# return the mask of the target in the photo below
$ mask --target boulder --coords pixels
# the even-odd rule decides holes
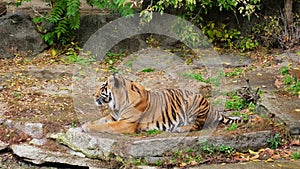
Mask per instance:
[[[42,35],[38,33],[34,24],[29,16],[25,14],[19,13],[10,14],[0,17],[0,35],[1,39],[0,44],[0,58],[12,58],[17,55],[26,56],[34,56],[43,51],[47,46],[42,39]]]
[[[25,161],[27,161],[31,162],[35,164],[53,163],[54,164],[65,164],[73,166],[87,167],[94,168],[116,168],[119,164],[115,162],[109,162],[93,159],[86,158],[78,156],[76,153],[72,153],[72,151],[55,151],[44,149],[26,144],[22,144],[18,145],[12,145],[11,148],[14,154],[15,154],[20,157],[24,158]]]

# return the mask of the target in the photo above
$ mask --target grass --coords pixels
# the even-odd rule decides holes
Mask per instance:
[[[285,86],[284,88],[290,92],[291,94],[296,95],[300,95],[300,82],[295,75],[295,77],[293,77],[290,73],[290,67],[288,66],[286,66],[280,69],[281,74],[285,76],[284,80],[283,81],[283,82]]]
[[[207,79],[204,79],[202,75],[203,74],[197,73],[183,73],[183,76],[193,79],[197,80],[198,81],[212,84],[212,85],[217,87],[218,86],[220,85],[220,81],[224,75],[224,72],[223,71],[219,71],[216,76],[213,76]]]
[[[197,80],[198,81],[208,83],[208,80],[205,80],[203,77],[200,73],[184,73],[183,76],[193,79]]]
[[[146,73],[153,72],[156,70],[152,68],[145,68],[140,71]]]
[[[104,59],[106,63],[112,65],[118,61],[122,61],[122,58],[126,55],[123,53],[116,53],[108,52],[106,55],[105,59]]]
[[[239,110],[237,111],[247,108],[247,104],[245,100],[241,98],[236,95],[231,95],[233,96],[229,96],[230,98],[226,100],[225,104],[225,108],[228,109],[235,110]]]
[[[280,147],[282,143],[281,139],[281,135],[278,133],[277,133],[272,137],[274,138],[270,138],[266,141],[269,143],[269,147],[273,149],[275,149],[279,147],[279,145]]]
[[[235,77],[240,75],[241,74],[243,70],[240,68],[235,68],[234,70],[229,72],[225,73],[225,77]]]
[[[146,131],[146,134],[149,135],[155,135],[163,133],[162,132],[162,131],[154,129],[152,130],[150,130]]]
[[[226,130],[231,131],[238,129],[237,128],[237,124],[236,123],[232,123],[231,125],[226,128]]]
[[[291,158],[295,160],[296,160],[300,159],[300,152],[295,151],[295,152],[292,153]]]

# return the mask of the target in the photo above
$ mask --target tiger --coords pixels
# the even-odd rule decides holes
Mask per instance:
[[[214,111],[206,98],[199,94],[187,90],[179,89],[146,90],[144,86],[133,81],[129,80],[118,74],[113,74],[100,86],[96,88],[94,95],[96,104],[100,106],[106,104],[108,104],[111,110],[111,113],[95,121],[86,123],[82,125],[83,132],[94,133],[99,133],[103,132],[124,134],[125,133],[135,133],[152,130],[159,130],[169,132],[185,132],[201,130],[205,125],[216,122],[220,122],[226,124],[239,123],[243,120],[239,117],[228,117],[222,112]]]

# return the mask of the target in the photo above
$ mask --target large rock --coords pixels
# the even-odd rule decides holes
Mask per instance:
[[[77,152],[81,152],[86,156],[92,158],[97,158],[103,160],[108,160],[110,156],[120,156],[127,159],[128,157],[150,159],[154,157],[164,157],[165,152],[172,152],[179,149],[184,150],[190,148],[194,148],[196,149],[200,147],[204,144],[209,144],[221,146],[222,145],[230,146],[240,151],[248,151],[248,149],[254,150],[268,146],[267,140],[273,136],[274,132],[269,130],[226,136],[185,136],[174,133],[166,133],[160,137],[137,138],[124,135],[108,134],[109,133],[90,134],[81,132],[81,131],[72,129],[65,133],[56,134],[51,136],[53,138]]]
[[[34,24],[29,16],[24,14],[18,13],[14,13],[16,14],[11,14],[0,17],[0,35],[1,39],[0,44],[0,58],[12,58],[17,55],[28,56],[32,56],[36,55],[42,51],[47,47],[42,38],[41,34],[38,33]]]
[[[114,162],[100,161],[100,160],[85,158],[75,153],[72,153],[72,151],[53,151],[44,149],[26,144],[23,144],[19,145],[12,145],[11,148],[14,154],[15,154],[20,157],[24,158],[24,160],[31,162],[35,164],[54,163],[62,164],[66,164],[74,166],[88,167],[93,168],[116,168],[119,164]]]
[[[115,140],[109,138],[90,135],[87,134],[82,132],[78,132],[73,130],[69,130],[68,132],[55,135],[51,136],[54,138],[58,141],[76,151],[80,151],[81,152],[86,156],[92,158],[104,159],[108,160],[109,156],[109,154],[110,156],[112,151],[111,149],[114,144],[115,144]]]

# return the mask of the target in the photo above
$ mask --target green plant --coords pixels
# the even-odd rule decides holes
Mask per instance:
[[[87,65],[88,63],[95,62],[95,59],[92,57],[87,58],[80,56],[79,55],[80,51],[82,50],[76,43],[72,42],[70,43],[70,47],[68,47],[65,53],[66,57],[67,58],[62,60],[67,64],[76,63],[82,65]],[[57,55],[57,54],[55,49],[52,50],[53,55]]]
[[[291,158],[295,160],[296,160],[300,159],[300,152],[295,151],[295,152],[292,153]]]
[[[300,81],[298,81],[295,77],[294,80],[292,84],[288,87],[288,90],[292,92],[292,93],[296,95],[300,95]]]
[[[107,64],[112,65],[118,62],[118,61],[122,61],[123,59],[124,56],[125,58],[125,53],[116,53],[108,52],[106,55],[105,59],[104,60]]]
[[[77,126],[75,122],[72,122],[71,124],[71,128],[76,128]]]
[[[12,93],[13,97],[18,98],[22,97],[21,96],[20,92],[16,91],[15,91]]]
[[[162,164],[163,164],[161,160],[157,160],[155,163],[155,166],[162,166]]]
[[[232,123],[231,125],[226,128],[226,130],[231,131],[238,129],[237,128],[237,124],[236,123]]]
[[[224,72],[221,70],[218,71],[216,76],[213,76],[208,79],[209,83],[215,86],[216,87],[217,87],[221,84],[220,83],[221,80],[223,76],[224,78]]]
[[[226,100],[225,104],[225,108],[228,109],[237,110],[241,110],[245,108],[246,108],[247,104],[245,100],[241,98],[236,95],[232,95],[229,99]]]
[[[284,81],[285,88],[293,94],[298,95],[300,95],[300,82],[297,78],[296,76],[293,76],[289,74],[290,70],[290,67],[288,66],[286,66],[280,69],[281,74],[285,76]]]
[[[177,150],[172,153],[172,157],[173,155],[171,162],[174,164],[178,164],[176,165],[183,163],[189,164],[194,163],[199,163],[201,158],[197,153],[198,152],[192,149],[188,149],[185,151],[181,150]]]
[[[229,155],[235,152],[235,148],[234,148],[230,146],[222,145],[219,147],[219,151],[221,152]]]
[[[255,49],[256,48],[259,46],[259,42],[257,41],[253,35],[249,35],[246,37],[240,37],[240,41],[239,39],[237,46],[236,44],[237,48],[238,49],[239,49],[243,52]]]
[[[279,147],[279,145],[280,147],[282,143],[281,139],[281,135],[278,133],[277,133],[272,137],[274,138],[270,138],[266,141],[269,143],[269,147],[273,149],[275,149]]]
[[[205,82],[206,84],[207,80],[204,80],[204,79],[200,73],[184,73],[183,76],[194,79],[201,82]]]
[[[251,101],[248,105],[248,109],[251,113],[252,112],[256,113],[256,105],[252,102]]]
[[[290,67],[288,66],[284,66],[284,67],[280,69],[281,74],[283,75],[287,75],[289,73]]]
[[[240,68],[236,68],[232,71],[230,71],[225,73],[225,77],[232,77],[239,76],[242,72],[243,70]]]
[[[47,15],[34,18],[33,21],[39,25],[40,25],[40,31],[44,33],[43,37],[46,42],[50,45],[52,45],[56,43],[63,46],[73,40],[75,35],[74,32],[79,28],[80,24],[80,8],[81,4],[80,0],[46,0],[47,4],[48,2],[52,8],[51,12],[47,13]],[[119,12],[122,16],[127,16],[133,13],[133,11],[131,8],[131,3],[125,0],[120,0],[116,1],[110,0],[106,1],[104,0],[86,0],[87,4],[91,6],[95,6],[101,9],[105,9],[106,8],[115,11]],[[49,29],[43,28],[44,23],[51,23],[54,29]],[[18,0],[16,4],[18,7],[24,2],[29,2],[32,0]]]
[[[285,85],[290,85],[294,80],[291,75],[287,74],[285,77],[284,82]]]
[[[153,72],[156,70],[152,68],[145,68],[140,71],[146,73]]]
[[[155,135],[160,134],[163,132],[160,130],[152,129],[154,130],[150,130],[146,131],[146,134],[149,135]]]
[[[240,33],[239,31],[235,29],[231,30],[228,30],[226,25],[222,23],[218,23],[210,22],[209,23],[204,26],[203,25],[202,31],[203,31],[205,35],[207,35],[210,41],[216,45],[217,44],[222,44],[227,47],[232,48],[233,48],[234,44],[233,41],[239,37]]]
[[[210,155],[214,153],[215,151],[215,147],[207,143],[204,144],[200,147],[202,148],[200,148],[203,153],[206,153]]]
[[[152,13],[155,12],[163,13],[167,10],[168,12],[175,13],[180,16],[180,17],[190,21],[194,24],[199,26],[207,37],[214,43],[221,43],[225,46],[232,48],[238,45],[235,45],[234,41],[239,38],[240,34],[241,34],[239,30],[235,29],[229,29],[229,25],[219,22],[217,23],[213,21],[204,21],[204,17],[208,12],[210,10],[227,11],[231,12],[238,21],[238,15],[249,18],[258,10],[260,10],[259,5],[260,7],[261,0],[220,0],[216,1],[206,0],[186,0],[188,1],[176,0],[169,1],[161,0],[156,1],[149,1],[148,6],[142,11],[140,15],[142,19],[142,23],[149,22],[152,18]],[[208,40],[201,35],[197,34],[193,27],[178,19],[179,23],[174,24],[178,26],[173,26],[172,29],[178,36],[179,34],[182,40],[188,43],[188,46],[205,46],[209,45]],[[250,49],[257,45],[257,41],[251,39],[244,42],[245,48]]]

